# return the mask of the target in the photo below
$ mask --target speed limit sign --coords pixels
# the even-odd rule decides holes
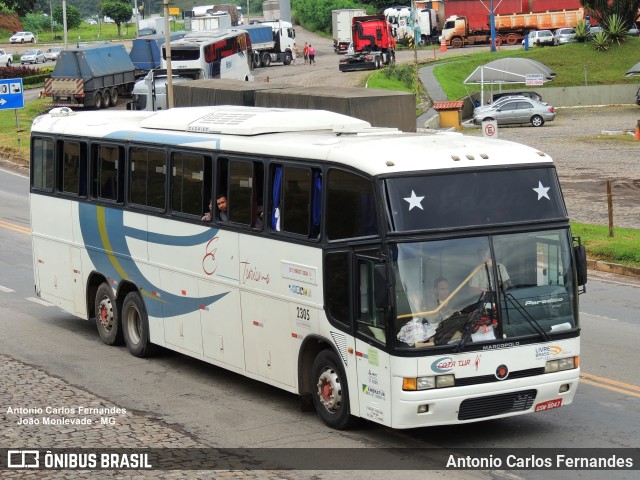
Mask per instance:
[[[498,128],[497,121],[494,120],[482,121],[482,126],[483,136],[489,138],[498,138]]]

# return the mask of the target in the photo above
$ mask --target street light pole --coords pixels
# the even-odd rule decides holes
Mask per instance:
[[[54,34],[53,21],[52,2],[52,0],[49,0],[50,8],[50,23],[51,27],[52,41],[53,39]]]
[[[68,37],[67,26],[66,5],[66,0],[62,0],[63,14],[63,22],[64,42],[64,47],[66,51],[68,48]]]

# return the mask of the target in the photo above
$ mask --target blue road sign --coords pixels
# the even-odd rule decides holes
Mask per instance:
[[[24,95],[22,79],[18,78],[19,79],[0,79],[0,110],[11,109],[20,109],[24,108]]]

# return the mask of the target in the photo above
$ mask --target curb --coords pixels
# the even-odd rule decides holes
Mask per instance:
[[[628,276],[633,277],[640,278],[640,268],[631,267],[599,261],[587,259],[587,267],[588,269]]]

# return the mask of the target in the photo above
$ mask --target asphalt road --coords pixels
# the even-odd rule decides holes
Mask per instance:
[[[29,223],[27,178],[0,170],[0,273],[0,354],[43,373],[39,376],[17,377],[8,371],[0,388],[0,448],[69,446],[80,441],[100,442],[100,447],[113,448],[135,441],[140,445],[164,445],[168,438],[210,447],[362,448],[387,447],[443,448],[457,453],[464,448],[609,447],[640,448],[640,387],[636,376],[640,364],[636,340],[640,334],[640,281],[608,275],[590,278],[587,293],[579,298],[583,332],[581,362],[583,379],[573,405],[546,412],[474,424],[396,431],[367,422],[350,431],[340,432],[327,428],[313,412],[300,411],[298,397],[165,349],[153,359],[140,359],[130,356],[124,347],[109,347],[101,343],[94,325],[34,300]],[[117,419],[117,425],[88,433],[81,428],[52,430],[47,437],[42,428],[20,425],[6,411],[8,400],[28,381],[37,382],[23,392],[34,406],[55,398],[56,405],[72,407],[75,394],[99,403],[126,408],[130,415]],[[430,472],[428,478],[549,479],[548,471],[519,471],[499,469],[491,471]],[[342,479],[346,473],[335,470],[314,471],[268,472],[249,472],[248,478]],[[377,472],[387,478],[425,478],[425,472]],[[602,479],[602,471],[580,471],[580,479]],[[574,471],[553,471],[553,478],[567,479],[577,478]],[[372,471],[352,471],[348,478],[370,479]],[[606,472],[609,479],[630,478],[625,472]],[[380,452],[391,462],[397,462],[396,454]],[[50,379],[44,386],[39,378]]]

